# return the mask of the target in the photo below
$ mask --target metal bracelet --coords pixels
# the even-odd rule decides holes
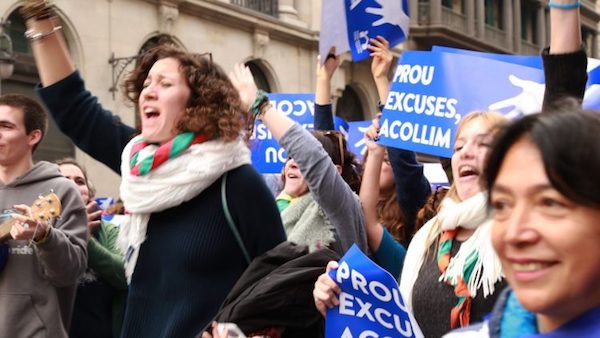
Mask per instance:
[[[27,30],[24,34],[25,38],[30,41],[33,42],[41,40],[53,34],[62,29],[62,26],[58,25],[60,26],[54,26],[51,30],[46,32],[42,32],[36,31],[32,29]]]

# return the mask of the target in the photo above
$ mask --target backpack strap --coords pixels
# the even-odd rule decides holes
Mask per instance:
[[[226,190],[227,172],[222,176],[221,183],[221,198],[223,210],[228,224],[244,256],[247,263],[250,264],[251,260],[240,234],[230,212],[227,201]]]

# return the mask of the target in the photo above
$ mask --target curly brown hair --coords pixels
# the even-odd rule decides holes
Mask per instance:
[[[174,46],[162,44],[148,50],[141,58],[136,68],[130,73],[123,86],[126,99],[133,104],[137,105],[145,81],[151,68],[156,61],[166,58],[173,58],[179,61],[181,70],[190,89],[190,94],[186,110],[177,125],[177,130],[181,132],[190,132],[201,133],[209,139],[218,138],[226,142],[236,140],[246,130],[250,115],[242,109],[239,94],[224,71],[210,59],[194,55]]]

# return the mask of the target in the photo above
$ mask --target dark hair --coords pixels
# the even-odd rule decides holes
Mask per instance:
[[[360,188],[361,183],[359,165],[354,154],[347,149],[347,142],[341,133],[337,131],[326,131],[316,130],[311,132],[314,137],[321,143],[324,149],[332,160],[335,165],[340,165],[342,168],[341,176],[354,192],[358,193]],[[340,142],[342,146],[342,150],[340,150]]]
[[[36,149],[43,139],[47,131],[48,125],[48,118],[46,113],[42,106],[39,103],[32,99],[20,94],[6,94],[1,96],[0,97],[0,105],[3,105],[22,110],[23,112],[23,119],[25,130],[28,135],[35,130],[40,130],[42,135],[41,136],[40,141],[33,146],[32,152],[36,150]]]
[[[555,112],[549,112],[530,115],[511,123],[501,131],[491,152],[484,175],[485,185],[491,191],[507,153],[515,143],[522,139],[526,139],[532,142],[540,151],[546,174],[552,186],[567,198],[578,204],[600,209],[600,111],[583,111],[572,106]]]
[[[181,132],[189,131],[203,134],[210,139],[217,137],[224,141],[232,141],[238,138],[243,130],[246,130],[249,119],[249,114],[243,110],[238,92],[233,85],[224,71],[210,59],[206,57],[199,57],[171,45],[160,45],[151,49],[143,55],[138,65],[127,78],[123,85],[126,98],[135,105],[138,103],[144,82],[152,66],[159,60],[166,58],[173,58],[178,60],[183,74],[190,89],[190,95],[185,113],[177,125],[177,129]]]
[[[75,166],[80,169],[83,174],[85,181],[89,191],[89,197],[91,201],[94,198],[96,191],[88,177],[87,172],[84,166],[78,163],[74,158],[70,157],[66,157],[53,162],[59,166],[64,165],[71,165]]]

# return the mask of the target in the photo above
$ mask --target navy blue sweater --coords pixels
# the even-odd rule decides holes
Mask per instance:
[[[122,337],[194,337],[208,324],[247,265],[242,253],[225,219],[220,196],[221,179],[217,181],[193,199],[180,205],[151,215],[148,226],[147,239],[141,246],[139,256],[129,289]],[[54,85],[44,88],[37,88],[39,94],[49,109],[61,130],[72,139],[77,146],[118,173],[121,153],[126,144],[135,133],[134,129],[121,123],[118,117],[103,109],[96,99],[85,88],[79,73],[75,72]],[[273,197],[260,176],[250,165],[244,165],[229,172],[227,179],[227,201],[234,220],[251,257],[258,256],[285,240],[285,235]]]

